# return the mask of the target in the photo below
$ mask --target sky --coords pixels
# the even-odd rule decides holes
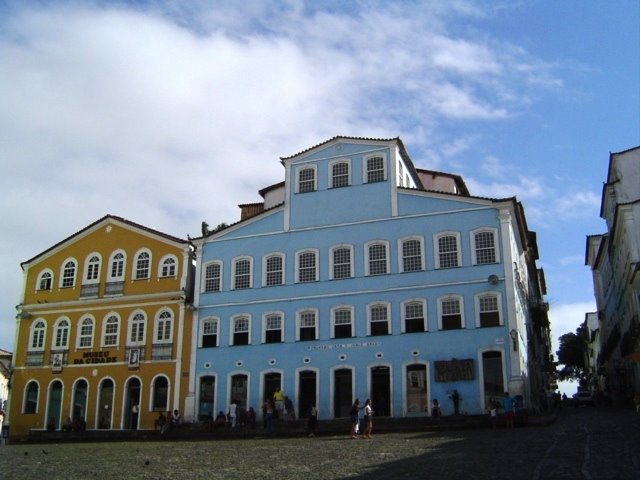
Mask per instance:
[[[200,236],[202,220],[212,226],[239,221],[238,204],[261,201],[257,190],[285,179],[280,160],[336,136],[401,138],[416,167],[462,175],[472,195],[496,198],[515,196],[524,205],[528,228],[538,234],[539,266],[545,273],[554,349],[561,334],[573,332],[595,306],[590,269],[584,265],[586,236],[605,232],[605,223],[599,216],[602,186],[606,178],[609,154],[640,145],[640,3],[635,0],[443,1],[271,1],[265,0],[223,1],[24,1],[0,0],[0,278],[0,348],[14,352],[16,310],[23,284],[20,264],[109,213],[182,238]]]

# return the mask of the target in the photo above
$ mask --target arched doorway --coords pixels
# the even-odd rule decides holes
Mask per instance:
[[[406,411],[408,415],[428,414],[429,398],[427,384],[426,365],[422,364],[415,364],[406,367],[406,390],[405,394],[406,402]]]
[[[214,409],[215,376],[205,376],[200,378],[199,400],[198,417],[201,420],[211,419],[215,418]]]
[[[309,370],[299,371],[298,380],[298,406],[299,418],[308,418],[310,410],[312,406],[316,406],[317,398],[317,376],[315,371]]]
[[[338,369],[334,371],[334,397],[333,401],[334,411],[334,417],[337,418],[345,417],[349,416],[350,409],[353,402],[352,395],[352,369]]]
[[[236,374],[231,377],[231,387],[230,394],[228,400],[229,404],[232,398],[236,401],[239,408],[247,409],[248,379],[247,375],[243,374]]]
[[[56,380],[50,384],[47,406],[47,429],[52,430],[59,430],[61,423],[62,390],[63,389],[61,381]]]
[[[390,383],[391,379],[390,374],[390,368],[386,366],[371,367],[371,388],[370,397],[373,403],[373,408],[376,412],[376,416],[387,416],[391,415],[391,403],[390,392],[391,394]]]
[[[138,429],[139,425],[140,400],[141,394],[141,384],[139,379],[134,377],[129,379],[126,385],[123,418],[123,429]]]
[[[97,424],[96,427],[100,429],[111,429],[112,421],[114,387],[113,381],[107,378],[102,380],[99,387],[98,404],[96,419]]]
[[[498,351],[488,351],[482,353],[482,364],[484,395],[484,405],[485,409],[489,405],[491,400],[495,400],[500,401],[504,396],[505,391],[503,369],[502,352]]]
[[[74,390],[72,406],[72,420],[74,423],[78,423],[86,421],[86,415],[87,395],[88,385],[85,379],[80,379],[75,383]]]

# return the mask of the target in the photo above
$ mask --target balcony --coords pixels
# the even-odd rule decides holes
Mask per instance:
[[[172,355],[173,343],[167,344],[153,344],[152,349],[152,360],[172,360]]]
[[[97,297],[99,292],[99,289],[100,285],[98,284],[83,284],[81,287],[80,294],[80,298],[84,298]]]
[[[124,281],[120,281],[118,282],[107,282],[105,286],[105,296],[110,296],[121,295],[123,294],[124,286]]]
[[[44,351],[36,351],[34,352],[27,352],[25,364],[27,366],[44,366]]]

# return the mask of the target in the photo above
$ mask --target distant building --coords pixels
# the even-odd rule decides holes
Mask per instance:
[[[9,389],[11,377],[12,361],[12,353],[0,349],[0,432],[2,432],[2,428],[4,424],[4,419],[6,418],[7,414],[9,399]],[[2,443],[2,439],[0,437],[0,443]]]
[[[599,326],[600,349],[595,373],[591,380],[592,384],[610,394],[614,402],[631,402],[634,391],[640,392],[640,200],[640,146],[617,153],[611,153],[606,182],[603,186],[600,215],[606,222],[607,233],[587,236],[585,263],[592,271]]]
[[[192,248],[188,242],[118,217],[107,215],[22,264],[24,285],[18,312],[9,420],[11,438],[24,439],[32,429],[60,429],[68,417],[77,425],[86,424],[86,429],[123,429],[152,428],[160,410],[181,409],[188,390],[183,374],[189,371],[190,343],[182,340],[191,337],[193,259]]]
[[[241,205],[241,221],[194,240],[197,250],[196,329],[193,341],[188,407],[200,419],[227,409],[233,399],[240,407],[257,409],[279,388],[292,399],[297,415],[304,418],[312,405],[318,406],[320,418],[346,417],[355,398],[372,398],[376,415],[397,417],[429,415],[432,398],[439,399],[444,415],[454,413],[453,392],[460,394],[459,412],[483,414],[491,398],[501,399],[505,391],[522,396],[526,408],[541,409],[551,385],[551,357],[544,274],[536,265],[538,255],[535,233],[528,230],[522,205],[514,198],[494,199],[471,196],[460,176],[415,168],[400,139],[372,139],[337,137],[282,160],[286,180],[259,191],[264,201]]]

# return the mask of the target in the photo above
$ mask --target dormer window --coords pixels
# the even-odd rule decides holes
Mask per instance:
[[[342,160],[331,164],[331,188],[336,188],[349,186],[350,182],[349,165],[349,161]]]
[[[385,175],[384,158],[381,156],[374,156],[366,159],[366,182],[369,183],[381,182],[385,180]]]
[[[307,166],[299,169],[298,172],[297,193],[303,193],[312,192],[316,190],[316,172],[314,166]]]

